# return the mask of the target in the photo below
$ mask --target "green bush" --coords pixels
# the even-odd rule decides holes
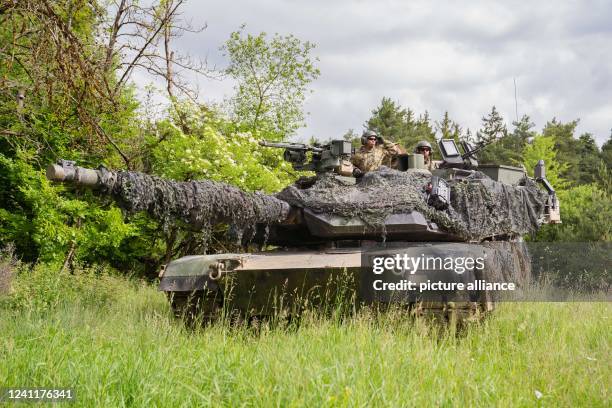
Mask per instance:
[[[13,309],[42,312],[52,310],[66,304],[75,304],[85,307],[104,307],[115,302],[131,289],[133,289],[134,283],[128,279],[118,277],[109,270],[101,267],[91,268],[76,268],[73,274],[66,271],[61,271],[58,265],[50,263],[48,264],[22,265],[19,269],[13,284],[13,289],[9,297],[3,299],[4,306]]]
[[[9,196],[0,208],[0,244],[15,243],[18,253],[27,261],[62,262],[71,248],[75,249],[75,258],[84,262],[95,263],[101,258],[112,261],[126,255],[120,253],[119,248],[123,240],[133,237],[138,232],[134,226],[124,221],[120,210],[114,206],[105,206],[88,191],[78,191],[72,194],[65,194],[69,191],[66,187],[50,185],[42,170],[37,170],[29,161],[32,157],[24,153],[20,153],[12,159],[0,153],[0,183],[6,188],[5,193]]]
[[[551,224],[543,226],[536,236],[537,241],[563,241],[567,242],[608,241],[612,238],[612,208],[610,204],[610,195],[604,191],[596,184],[589,184],[558,191],[561,213],[562,224]]]
[[[262,190],[269,193],[279,190],[289,184],[294,179],[291,165],[282,159],[282,150],[262,148],[258,144],[258,140],[265,138],[265,134],[243,131],[240,126],[224,119],[210,110],[204,111],[190,104],[183,104],[179,107],[187,132],[168,121],[162,121],[157,124],[158,132],[163,135],[163,142],[153,139],[149,141],[151,145],[149,164],[153,173],[162,177],[180,181],[206,179],[228,183],[249,191]]]

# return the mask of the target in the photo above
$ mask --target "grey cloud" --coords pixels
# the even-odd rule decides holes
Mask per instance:
[[[307,120],[307,128],[300,131],[299,137],[340,135],[350,128],[359,129],[383,96],[389,96],[420,113],[427,109],[436,120],[447,110],[461,124],[474,130],[480,126],[480,118],[495,104],[510,123],[515,117],[513,78],[518,80],[519,114],[528,113],[540,128],[555,115],[562,120],[581,118],[579,132],[593,132],[601,144],[609,135],[612,124],[612,57],[612,24],[608,23],[612,12],[612,3],[605,1],[574,2],[515,1],[509,2],[465,1],[458,2],[428,1],[323,1],[295,2],[276,0],[222,2],[218,1],[200,2],[194,0],[188,4],[184,14],[196,23],[208,21],[208,29],[199,35],[185,35],[176,46],[196,56],[207,56],[210,64],[223,68],[227,61],[218,48],[243,22],[249,32],[288,33],[317,44],[314,54],[320,58],[321,77],[313,84],[314,94],[308,98],[305,109],[311,113]],[[232,84],[200,81],[206,98],[221,100]]]

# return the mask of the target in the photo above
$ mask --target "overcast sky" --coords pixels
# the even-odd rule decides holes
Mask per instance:
[[[553,117],[564,122],[580,118],[578,133],[591,132],[600,145],[609,138],[612,125],[612,1],[517,1],[511,2],[471,1],[343,1],[295,1],[267,0],[201,1],[191,0],[186,4],[184,16],[196,23],[208,23],[205,32],[180,38],[175,47],[207,59],[221,69],[227,64],[218,48],[242,23],[247,24],[247,32],[291,34],[317,44],[313,54],[319,58],[320,78],[312,84],[313,93],[306,100],[307,127],[299,131],[299,138],[314,136],[323,139],[339,137],[350,127],[361,133],[365,121],[384,95],[419,113],[428,110],[433,119],[439,119],[447,109],[451,118],[474,131],[480,127],[480,119],[495,104],[509,124],[515,119],[514,77],[517,83],[519,116],[529,114],[539,130]],[[205,100],[218,101],[231,94],[233,83],[226,81],[200,81],[201,93]]]

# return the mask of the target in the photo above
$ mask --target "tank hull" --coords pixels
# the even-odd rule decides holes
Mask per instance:
[[[531,274],[526,248],[520,243],[505,242],[474,244],[464,243],[407,243],[393,242],[385,246],[336,249],[320,251],[278,251],[244,254],[226,254],[191,256],[178,259],[167,265],[161,277],[160,288],[171,298],[176,315],[203,315],[206,320],[215,319],[222,311],[238,314],[244,318],[296,314],[307,308],[322,310],[335,310],[341,306],[353,311],[365,305],[376,306],[400,305],[413,312],[440,314],[447,318],[454,314],[469,316],[493,310],[494,295],[486,291],[427,291],[420,293],[408,290],[380,290],[382,281],[389,283],[409,280],[417,285],[422,282],[441,281],[467,284],[479,280],[503,280],[522,285],[529,281]],[[377,254],[391,252],[411,254],[416,257],[475,257],[482,256],[487,260],[483,270],[470,270],[460,274],[447,270],[420,270],[413,273],[399,271],[380,276],[373,273],[369,260]]]

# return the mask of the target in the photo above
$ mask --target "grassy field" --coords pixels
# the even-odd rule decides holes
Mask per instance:
[[[249,329],[219,325],[196,331],[187,329],[171,315],[163,295],[152,286],[134,280],[91,273],[60,275],[43,267],[19,276],[13,283],[12,295],[0,297],[0,387],[75,387],[78,406],[325,406],[459,406],[610,406],[610,389],[612,384],[611,337],[612,305],[605,303],[517,303],[500,305],[493,316],[457,335],[442,332],[434,325],[392,313],[378,319],[364,313],[343,322],[314,317],[306,318],[299,329],[263,329],[258,334]]]

